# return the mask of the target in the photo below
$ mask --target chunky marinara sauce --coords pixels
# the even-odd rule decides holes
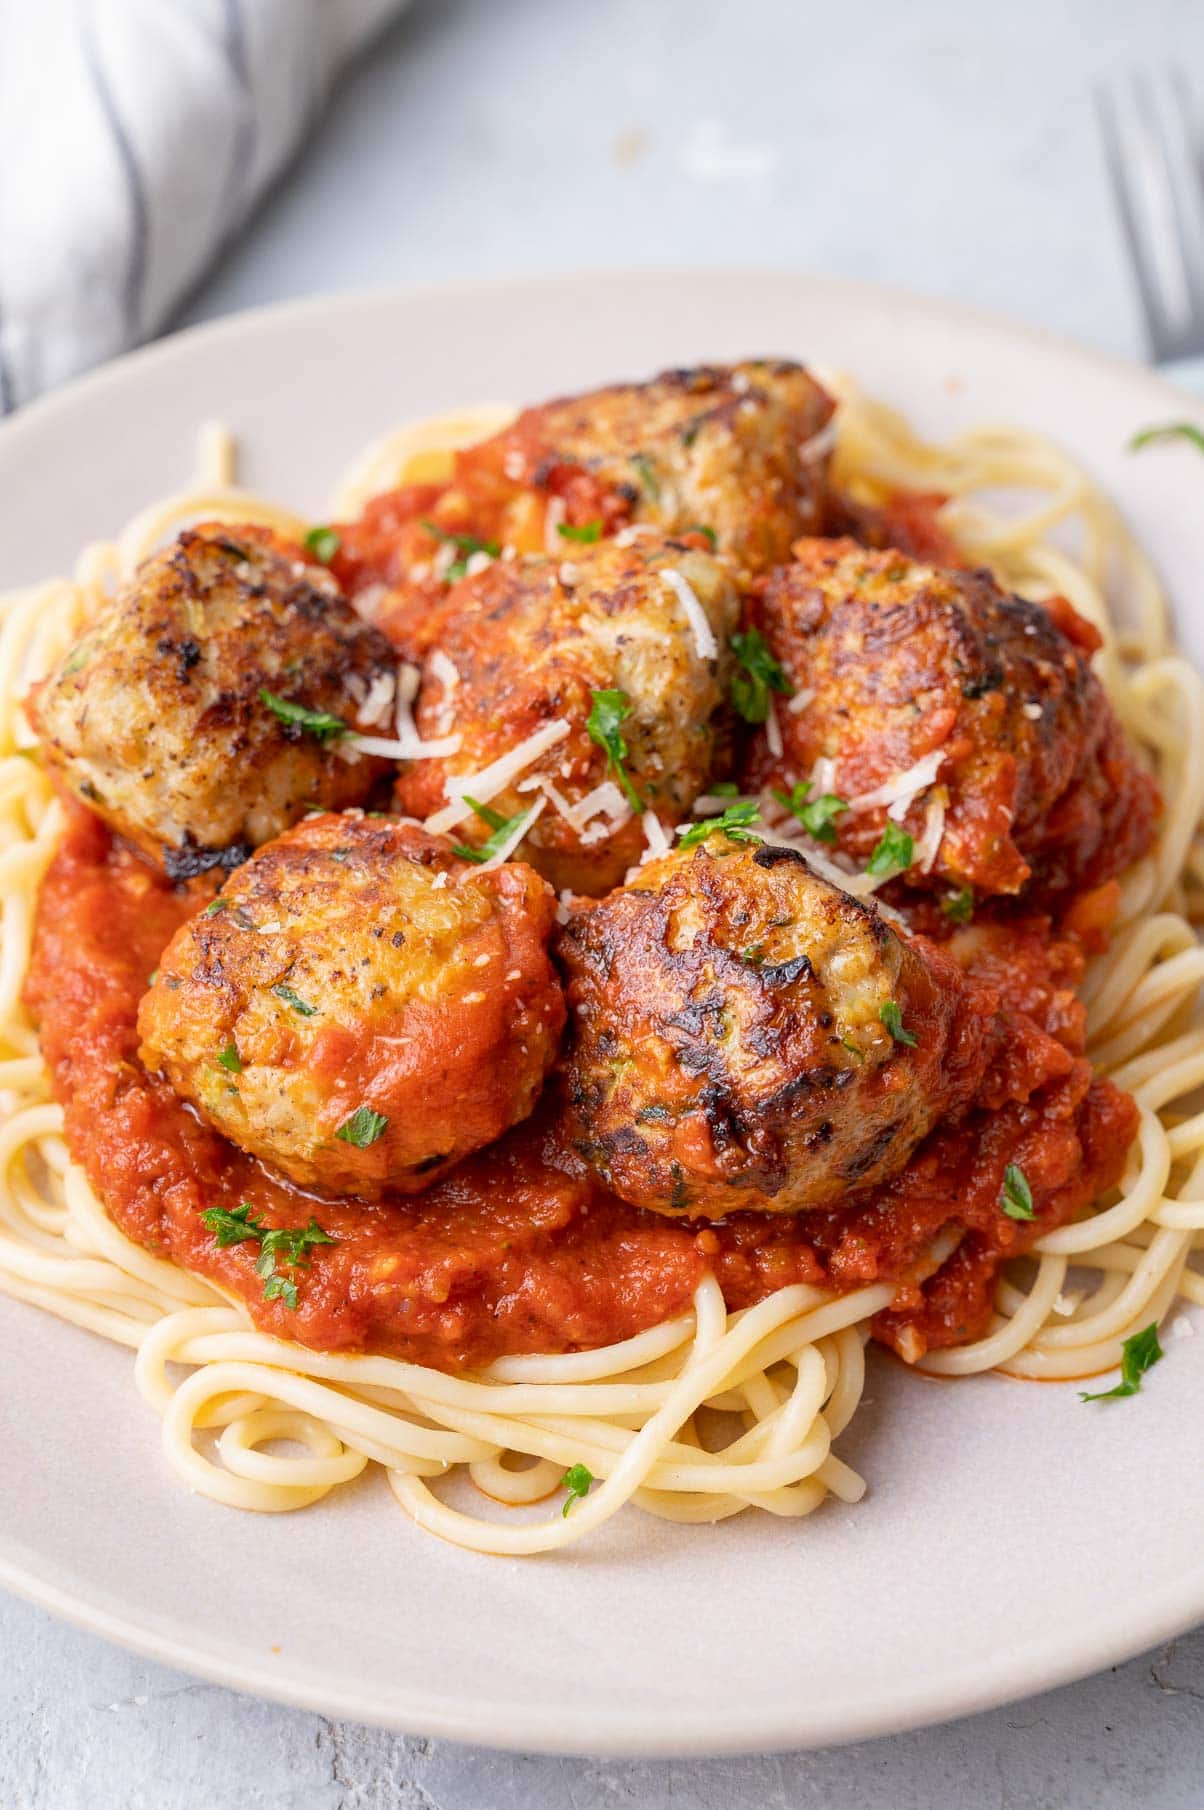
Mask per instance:
[[[367,1204],[318,1198],[277,1179],[210,1129],[137,1059],[136,1009],[160,953],[175,929],[213,896],[211,880],[173,887],[78,807],[70,807],[67,831],[42,886],[26,994],[65,1114],[68,1144],[113,1219],[130,1239],[243,1297],[259,1327],[316,1349],[384,1353],[449,1370],[482,1366],[500,1355],[596,1347],[630,1336],[686,1309],[700,1277],[712,1270],[732,1308],[747,1305],[798,1280],[846,1290],[881,1279],[900,1280],[895,1304],[874,1325],[879,1337],[910,1352],[974,1338],[988,1321],[997,1264],[1077,1213],[1117,1180],[1137,1123],[1134,1104],[1081,1060],[1081,1017],[1066,984],[1067,945],[1051,943],[1038,926],[1009,931],[1005,948],[983,932],[982,967],[1028,1017],[990,1084],[995,1093],[957,1129],[935,1132],[890,1185],[837,1211],[788,1216],[745,1214],[699,1229],[627,1206],[600,1188],[556,1131],[554,1089],[536,1117],[422,1195]],[[296,1271],[298,1305],[264,1301],[253,1241],[218,1250],[201,1214],[247,1201],[268,1226],[304,1226],[313,1215],[336,1242],[315,1248],[308,1268]],[[998,1208],[1006,1163],[1023,1166],[1038,1210],[1033,1223],[1011,1221]],[[935,1233],[954,1219],[966,1234],[941,1271],[925,1280],[924,1258]]]

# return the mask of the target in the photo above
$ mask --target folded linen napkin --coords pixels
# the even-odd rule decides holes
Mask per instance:
[[[407,0],[0,0],[0,413],[158,331],[197,283],[313,128],[336,74],[405,6]]]

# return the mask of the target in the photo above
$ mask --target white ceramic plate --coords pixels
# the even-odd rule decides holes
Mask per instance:
[[[156,1419],[135,1396],[127,1353],[0,1297],[0,1582],[99,1634],[223,1683],[339,1716],[515,1748],[662,1754],[800,1746],[873,1735],[986,1707],[1102,1667],[1204,1619],[1204,1479],[1200,1435],[1204,1339],[1178,1341],[1138,1400],[1087,1412],[1071,1387],[1022,1385],[991,1376],[935,1385],[876,1358],[865,1404],[841,1449],[871,1481],[870,1497],[854,1510],[833,1502],[802,1524],[749,1516],[714,1528],[669,1526],[630,1511],[570,1556],[511,1562],[444,1548],[410,1527],[378,1476],[293,1517],[244,1516],[188,1495],[162,1469]],[[26,412],[0,431],[0,584],[70,567],[77,549],[189,475],[196,423],[218,416],[241,432],[246,482],[317,514],[348,457],[395,422],[477,400],[526,399],[697,360],[781,353],[846,367],[933,433],[1001,418],[1054,434],[1112,489],[1170,581],[1187,647],[1204,659],[1204,464],[1186,446],[1127,457],[1126,438],[1147,421],[1204,414],[1148,375],[987,320],[868,288],[770,274],[684,273],[598,276],[315,302],[233,318],[133,356]]]

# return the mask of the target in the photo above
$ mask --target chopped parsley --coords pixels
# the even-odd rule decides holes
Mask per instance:
[[[685,532],[703,536],[708,542],[712,552],[716,550],[718,542],[717,532],[709,526],[699,523],[694,523]]]
[[[660,483],[650,460],[646,454],[638,453],[630,457],[630,462],[637,472],[641,486],[650,500],[655,501],[659,500],[661,493]]]
[[[917,1047],[918,1037],[903,1027],[901,1011],[897,1001],[888,1000],[880,1007],[879,1018],[895,1042],[910,1047]]]
[[[387,1116],[376,1112],[367,1105],[360,1105],[335,1132],[335,1137],[362,1150],[372,1145],[384,1134],[389,1122]]]
[[[940,908],[943,914],[954,923],[963,924],[970,922],[973,916],[974,906],[974,896],[971,888],[963,887],[957,891],[948,895],[941,901]]]
[[[1129,451],[1138,451],[1149,445],[1174,438],[1180,438],[1195,446],[1199,451],[1204,452],[1204,431],[1191,422],[1179,421],[1149,427],[1135,434],[1129,442]]]
[[[633,811],[641,813],[645,807],[624,766],[629,750],[620,725],[633,713],[629,696],[621,689],[591,691],[591,710],[586,726],[590,739],[608,755],[608,771],[613,771]]]
[[[216,915],[227,908],[229,902],[225,897],[218,895],[206,906],[202,915],[208,918]]]
[[[218,1063],[226,1070],[236,1074],[242,1072],[244,1066],[235,1043],[232,1039],[217,1056]]]
[[[324,743],[339,738],[348,733],[348,726],[342,719],[327,712],[313,710],[284,698],[266,689],[260,689],[260,700],[286,725],[295,725]]]
[[[748,843],[759,842],[761,838],[751,833],[746,826],[759,820],[760,807],[757,801],[741,799],[729,806],[717,817],[702,820],[679,830],[679,847],[684,849],[697,845],[716,831],[726,834],[731,840]]]
[[[856,1043],[846,1038],[842,1037],[840,1041],[845,1050],[859,1063],[864,1062],[864,1053]]]
[[[585,1499],[594,1480],[592,1473],[583,1463],[576,1463],[569,1468],[563,1476],[562,1483],[568,1494],[562,1510],[562,1516],[566,1518],[576,1502]]]
[[[746,632],[733,634],[730,639],[730,645],[740,667],[731,683],[731,699],[734,709],[750,724],[763,724],[768,717],[771,691],[786,696],[792,695],[793,689],[780,663],[773,657],[765,640],[758,630],[751,629]]]
[[[253,1217],[250,1203],[244,1202],[236,1209],[211,1208],[202,1213],[202,1224],[213,1234],[217,1248],[222,1249],[247,1240],[259,1241],[262,1249],[254,1267],[264,1283],[264,1300],[283,1299],[288,1308],[295,1311],[298,1304],[298,1293],[295,1281],[279,1273],[278,1266],[282,1264],[294,1269],[308,1267],[307,1253],[316,1244],[332,1244],[336,1241],[311,1217],[305,1228],[265,1228],[262,1219]]]
[[[303,999],[291,988],[282,982],[273,986],[271,991],[300,1015],[307,1017],[316,1015],[318,1008],[310,1004]]]
[[[338,551],[341,543],[339,534],[330,526],[320,526],[312,529],[305,535],[304,544],[307,550],[311,552],[319,563],[327,566]]]
[[[422,526],[440,541],[456,548],[459,556],[447,568],[444,576],[448,584],[456,582],[466,576],[468,560],[477,553],[483,553],[492,559],[498,558],[502,551],[500,543],[492,539],[482,539],[469,533],[458,533],[445,530],[431,520],[424,520]]]
[[[815,799],[807,801],[811,788],[811,782],[798,782],[789,793],[774,788],[773,795],[803,826],[816,840],[829,844],[836,843],[837,837],[834,821],[836,817],[850,809],[848,802],[834,794],[826,793]]]
[[[715,781],[710,786],[710,795],[717,797],[739,797],[739,788],[735,781]]]
[[[566,540],[581,544],[592,544],[600,541],[603,525],[601,519],[594,519],[580,525],[564,522],[557,523],[557,533]]]
[[[913,837],[893,822],[889,822],[871,854],[866,871],[871,876],[886,875],[904,871],[911,865],[914,845]]]
[[[1013,1162],[1006,1166],[999,1204],[1004,1214],[1011,1219],[1022,1221],[1032,1221],[1036,1217],[1030,1185],[1022,1169]]]
[[[1122,1347],[1121,1382],[1109,1390],[1098,1392],[1079,1392],[1081,1400],[1090,1401],[1131,1396],[1140,1390],[1142,1376],[1165,1356],[1158,1339],[1156,1322],[1125,1340]]]
[[[483,863],[497,855],[504,846],[514,830],[520,823],[525,824],[533,814],[535,807],[533,806],[509,819],[465,794],[464,801],[490,828],[493,833],[479,846],[456,843],[452,845],[454,853],[460,858],[475,863]]]

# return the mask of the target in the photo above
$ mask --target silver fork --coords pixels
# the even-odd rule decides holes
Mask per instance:
[[[1191,86],[1182,67],[1174,66],[1158,71],[1137,68],[1115,84],[1098,84],[1094,94],[1107,167],[1142,305],[1150,351],[1157,364],[1204,353],[1204,175]]]

